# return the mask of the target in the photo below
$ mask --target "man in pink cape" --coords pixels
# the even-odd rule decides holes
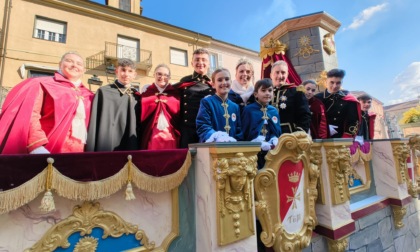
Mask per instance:
[[[19,84],[10,91],[3,105],[0,117],[0,154],[39,154],[73,152],[82,152],[86,143],[87,131],[90,115],[91,104],[93,97],[93,93],[81,84],[81,78],[84,72],[84,62],[82,57],[76,53],[70,52],[63,55],[59,64],[59,72],[52,77],[30,78]]]

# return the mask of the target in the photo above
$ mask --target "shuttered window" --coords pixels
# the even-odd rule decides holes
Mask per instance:
[[[170,48],[170,63],[173,64],[184,66],[188,66],[187,51],[185,50],[174,48]]]
[[[58,42],[62,43],[66,43],[66,32],[67,24],[64,22],[62,22],[41,17],[36,17],[35,22],[35,26],[34,30],[33,37],[40,39]]]

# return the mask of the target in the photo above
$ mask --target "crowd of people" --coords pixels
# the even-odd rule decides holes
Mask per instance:
[[[210,79],[207,75],[210,66],[209,53],[206,49],[196,49],[192,58],[193,74],[182,78],[178,83],[170,84],[171,72],[167,65],[161,63],[153,70],[154,83],[145,86],[140,92],[131,85],[136,76],[136,65],[131,59],[119,59],[115,73],[117,78],[114,83],[103,86],[94,94],[80,82],[85,69],[83,58],[74,51],[64,54],[59,64],[59,71],[52,77],[30,78],[19,84],[10,91],[3,105],[0,117],[0,153],[5,154],[36,154],[93,151],[146,150],[185,148],[191,143],[250,141],[260,143],[259,167],[261,167],[266,152],[275,147],[281,134],[299,131],[307,132],[314,139],[337,138],[354,138],[358,143],[373,138],[374,115],[368,112],[372,101],[371,96],[363,95],[357,99],[347,91],[342,89],[342,84],[345,73],[342,69],[332,69],[327,73],[326,88],[324,92],[317,93],[319,85],[313,80],[305,80],[300,86],[288,82],[289,66],[284,60],[272,63],[270,77],[255,81],[253,66],[249,61],[242,59],[237,64],[234,79],[228,69],[220,68],[213,72]]]

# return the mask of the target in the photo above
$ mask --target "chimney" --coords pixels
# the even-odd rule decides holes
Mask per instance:
[[[106,5],[112,7],[117,8],[121,10],[140,15],[142,14],[142,9],[140,5],[141,1],[142,0],[106,0]]]

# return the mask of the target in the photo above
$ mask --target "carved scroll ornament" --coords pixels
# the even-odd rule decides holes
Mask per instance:
[[[97,227],[103,229],[103,234],[102,239],[105,239],[110,236],[115,238],[123,235],[134,234],[140,245],[144,246],[147,249],[152,249],[156,246],[154,242],[150,242],[144,231],[137,228],[137,226],[124,221],[121,217],[114,213],[109,211],[105,211],[100,208],[99,202],[85,202],[81,205],[74,206],[73,214],[49,229],[41,239],[35,245],[30,248],[25,250],[25,252],[38,251],[53,251],[59,247],[63,248],[67,248],[71,245],[68,241],[69,236],[79,231],[81,236],[85,236],[91,234],[92,230]],[[94,247],[94,242],[91,237],[84,240],[80,240],[78,244],[78,248],[87,246]]]

